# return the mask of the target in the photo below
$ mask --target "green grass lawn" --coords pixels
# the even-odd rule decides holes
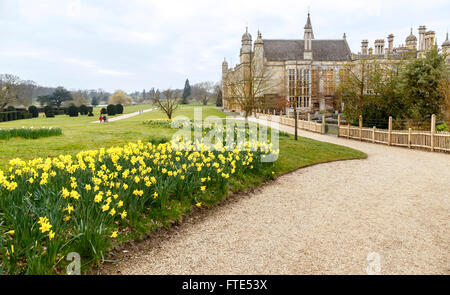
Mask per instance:
[[[160,130],[143,125],[143,121],[149,119],[162,118],[166,117],[162,112],[156,111],[149,112],[130,118],[104,124],[91,124],[98,119],[100,108],[94,109],[94,117],[82,116],[72,118],[66,115],[60,115],[53,118],[48,118],[42,117],[24,120],[5,122],[0,123],[0,128],[3,129],[27,127],[49,127],[62,128],[62,136],[43,138],[36,140],[13,138],[9,140],[0,140],[0,169],[5,169],[9,160],[17,157],[28,160],[38,157],[53,157],[62,154],[66,154],[75,155],[80,151],[124,145],[131,141],[135,141],[140,140],[147,141],[153,138],[168,137],[167,130]],[[194,110],[192,105],[187,106],[181,106],[175,115],[183,115],[193,119]],[[226,115],[211,106],[203,108],[203,117],[214,115],[221,117]],[[137,106],[125,106],[124,113],[136,112],[140,109],[148,109],[152,107],[151,105],[141,105]],[[168,130],[173,133],[176,130]]]
[[[154,139],[169,138],[176,130],[152,128],[143,124],[143,120],[165,118],[165,114],[159,111],[152,111],[130,118],[104,124],[91,124],[98,119],[100,108],[94,108],[95,117],[81,116],[72,118],[65,115],[60,115],[53,118],[42,117],[30,119],[0,123],[0,128],[41,127],[53,127],[62,128],[62,136],[42,138],[36,140],[17,138],[13,138],[9,140],[0,140],[0,169],[6,169],[9,160],[17,157],[28,160],[38,157],[53,157],[63,154],[75,155],[80,151],[124,145],[131,141],[148,141]],[[282,173],[314,163],[351,158],[361,158],[366,157],[364,153],[348,148],[303,138],[296,142],[290,137],[280,137],[280,156],[276,166],[277,172]],[[212,106],[190,105],[183,106],[176,111],[175,116],[183,115],[193,119],[194,113],[194,107],[202,107],[202,114],[203,118],[210,116],[226,117],[224,113]],[[151,105],[125,106],[124,113],[131,113],[143,109],[150,109]]]
[[[176,131],[172,129],[152,128],[143,124],[143,120],[165,118],[165,114],[159,111],[152,111],[130,118],[104,124],[91,124],[98,118],[100,108],[94,108],[95,117],[81,116],[72,118],[65,115],[60,115],[53,118],[42,117],[30,119],[0,123],[0,129],[28,127],[53,127],[62,128],[62,136],[42,138],[36,140],[19,138],[12,138],[8,140],[0,140],[0,169],[6,169],[9,160],[17,157],[28,160],[38,157],[53,157],[62,154],[76,155],[79,151],[125,145],[131,141],[148,141],[154,139],[169,138]],[[280,156],[275,166],[278,173],[283,173],[307,165],[322,162],[352,158],[362,158],[367,156],[363,153],[349,148],[302,138],[297,142],[290,137],[280,137]],[[194,107],[202,107],[202,114],[203,118],[210,116],[226,117],[224,113],[212,106],[190,105],[183,106],[176,111],[175,116],[183,115],[193,119],[194,113]],[[124,113],[131,113],[143,109],[150,109],[152,105],[125,106]]]
[[[62,129],[62,135],[36,139],[12,138],[8,140],[0,140],[0,169],[6,170],[9,160],[17,157],[28,160],[38,157],[55,157],[59,155],[74,155],[81,151],[120,146],[140,140],[144,142],[159,140],[168,141],[177,130],[169,127],[149,125],[142,122],[151,119],[165,119],[165,115],[159,111],[153,111],[130,118],[104,124],[92,124],[97,118],[100,109],[96,108],[94,117],[83,116],[72,118],[64,115],[53,118],[46,118],[42,117],[25,120],[0,123],[0,129],[27,127],[53,127]],[[220,202],[231,194],[251,189],[282,174],[310,165],[332,161],[350,159],[362,159],[368,156],[364,153],[350,148],[300,137],[298,141],[294,140],[292,135],[280,132],[279,143],[280,154],[278,159],[275,163],[266,165],[256,173],[242,173],[230,176],[228,186],[223,190],[215,190],[198,196],[206,207],[211,206]],[[174,222],[181,221],[184,216],[192,213],[192,200],[180,194],[181,202],[176,199],[170,201],[169,207],[160,210],[155,207],[150,209],[135,222],[127,234],[121,235],[113,244],[119,245],[125,241],[140,239],[162,227],[169,227]],[[225,114],[213,106],[182,105],[174,116],[184,116],[194,119],[194,106],[202,108],[202,117],[215,116],[224,118]],[[149,109],[151,105],[125,107],[125,113],[130,113],[142,109]],[[88,271],[94,260],[89,260],[83,267],[83,271]]]

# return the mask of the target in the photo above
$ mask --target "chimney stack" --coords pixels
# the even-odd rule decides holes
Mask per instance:
[[[362,55],[367,55],[368,53],[368,40],[363,40],[361,43],[361,51]]]
[[[390,55],[393,51],[393,48],[394,36],[395,35],[391,34],[388,37],[388,52]]]

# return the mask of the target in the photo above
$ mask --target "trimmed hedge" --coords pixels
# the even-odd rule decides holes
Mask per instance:
[[[55,117],[55,110],[50,106],[46,106],[44,109],[45,116],[49,118]]]
[[[72,117],[77,117],[79,113],[78,107],[74,105],[70,105],[67,110],[69,116]]]
[[[110,116],[116,115],[117,112],[116,107],[115,105],[111,104],[110,103],[107,107],[107,114]]]
[[[78,109],[78,110],[81,116],[82,115],[87,115],[89,112],[89,108],[85,105],[81,105]]]
[[[37,107],[32,105],[32,106],[29,107],[28,110],[29,113],[32,114],[32,117],[35,118],[39,116],[39,111]]]
[[[16,120],[27,119],[32,118],[32,114],[29,113],[25,111],[11,111],[7,112],[0,112],[0,122],[4,122]]]
[[[119,114],[123,114],[124,109],[123,105],[119,104],[117,104],[116,107],[116,113]]]

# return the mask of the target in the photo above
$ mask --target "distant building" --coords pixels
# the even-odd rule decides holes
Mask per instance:
[[[385,49],[385,39],[377,39],[374,43],[374,48],[369,48],[369,40],[363,40],[361,44],[361,52],[355,54],[351,52],[347,42],[345,32],[341,39],[327,40],[315,40],[310,15],[308,12],[303,39],[287,40],[275,39],[263,39],[260,31],[252,47],[252,37],[247,29],[243,35],[240,53],[240,63],[233,68],[229,68],[227,61],[223,60],[222,69],[223,106],[227,110],[242,112],[240,106],[232,99],[229,87],[231,80],[245,76],[249,71],[252,62],[258,67],[263,67],[271,71],[271,77],[278,86],[269,90],[269,93],[264,93],[262,101],[277,97],[286,102],[282,108],[286,112],[292,111],[291,107],[286,107],[287,102],[296,103],[297,109],[300,113],[312,113],[324,110],[331,111],[342,109],[337,102],[335,87],[338,83],[345,64],[369,58],[388,63],[407,58],[419,58],[424,56],[426,52],[437,45],[434,31],[427,31],[425,26],[419,26],[419,40],[413,33],[412,28],[404,43],[394,48],[394,35],[390,34],[387,38],[387,45]],[[448,53],[447,62],[450,62],[450,42],[447,35],[447,39],[442,45],[442,51]]]

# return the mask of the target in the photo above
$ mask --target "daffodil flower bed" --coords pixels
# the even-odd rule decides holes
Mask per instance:
[[[62,134],[62,130],[60,128],[44,127],[37,128],[29,127],[30,128],[21,127],[23,128],[0,129],[0,140],[7,140],[13,137],[21,137],[27,139],[37,139],[43,137],[57,136]]]
[[[45,159],[39,158],[27,162],[20,159],[11,160],[7,172],[0,171],[0,273],[20,273],[35,274],[64,273],[63,268],[67,263],[65,259],[69,252],[78,252],[83,259],[98,262],[103,258],[107,250],[121,235],[125,235],[150,212],[169,212],[175,202],[187,202],[193,206],[201,207],[207,200],[207,195],[216,192],[225,192],[230,178],[253,173],[257,173],[273,163],[262,163],[260,159],[272,152],[271,144],[247,141],[234,149],[221,148],[217,150],[200,143],[165,143],[156,145],[139,141],[122,147],[79,152],[75,157],[68,155]]]

